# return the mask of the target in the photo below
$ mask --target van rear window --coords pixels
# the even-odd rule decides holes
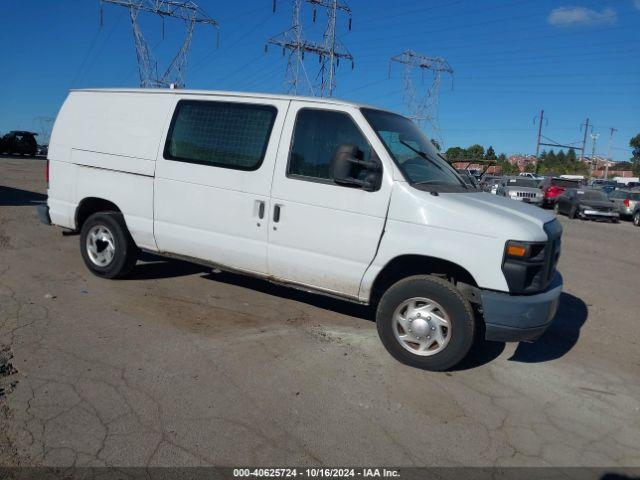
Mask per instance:
[[[275,107],[270,106],[224,102],[183,100],[178,103],[166,142],[164,153],[165,159],[243,170],[256,170],[262,164],[277,111]]]

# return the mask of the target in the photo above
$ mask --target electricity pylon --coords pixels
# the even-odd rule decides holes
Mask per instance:
[[[210,17],[196,4],[192,1],[164,0],[100,0],[101,10],[101,25],[102,23],[102,7],[105,3],[128,8],[134,37],[140,81],[140,86],[144,88],[165,88],[170,86],[183,87],[185,82],[187,59],[194,31],[197,24],[209,25],[215,28],[219,28],[218,22]],[[164,36],[164,18],[173,18],[184,22],[186,32],[184,40],[180,48],[168,67],[161,76],[158,71],[158,63],[150,49],[140,27],[138,20],[139,15],[144,12],[157,15],[162,19]]]
[[[336,87],[335,72],[341,59],[350,61],[353,69],[354,63],[353,56],[337,38],[336,32],[338,11],[348,15],[349,31],[351,27],[351,10],[346,4],[340,3],[336,0],[305,0],[305,2],[314,6],[313,21],[317,19],[317,7],[326,9],[328,18],[322,41],[318,42],[310,40],[304,38],[300,19],[303,0],[292,0],[292,27],[278,35],[268,39],[266,49],[268,45],[280,46],[284,55],[288,52],[288,59],[285,77],[285,88],[287,92],[297,94],[306,89],[312,96],[318,92],[319,96],[332,96]],[[320,68],[316,78],[320,82],[315,89],[304,66],[305,53],[311,53],[319,57]],[[303,75],[307,88],[303,89],[301,83],[301,75]],[[274,12],[276,5],[274,0]]]
[[[447,73],[453,75],[453,70],[446,60],[440,57],[430,57],[419,54],[411,50],[407,50],[401,54],[391,57],[390,61],[404,64],[403,83],[403,100],[409,116],[421,124],[428,123],[431,127],[435,138],[441,140],[438,118],[438,101],[442,74]],[[419,91],[414,81],[414,75],[417,68],[424,81],[424,70],[432,71],[432,83],[424,94]]]

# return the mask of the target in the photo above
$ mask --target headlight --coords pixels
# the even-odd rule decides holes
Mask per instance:
[[[546,264],[545,249],[547,242],[535,242],[507,241],[505,247],[502,269],[511,293],[520,294],[532,293],[539,290],[543,287],[545,264]]]

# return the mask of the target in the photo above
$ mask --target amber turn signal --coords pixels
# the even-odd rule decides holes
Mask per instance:
[[[525,246],[514,244],[510,245],[508,245],[507,250],[507,255],[514,257],[522,258],[526,256],[527,252],[527,248]]]

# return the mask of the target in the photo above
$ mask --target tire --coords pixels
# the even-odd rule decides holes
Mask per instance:
[[[558,203],[556,202],[553,207],[553,210],[557,217],[560,214],[559,207]]]
[[[409,277],[394,284],[384,293],[377,307],[376,318],[378,334],[387,351],[397,360],[408,365],[431,371],[440,371],[450,369],[461,361],[468,353],[473,343],[475,332],[475,324],[474,315],[470,304],[452,284],[442,279],[427,275]],[[441,321],[436,322],[435,318],[447,320],[448,327]],[[409,343],[400,338],[409,338]],[[418,348],[423,348],[422,353],[418,353]],[[435,340],[428,340],[432,334]],[[444,341],[436,342],[437,337]],[[408,327],[405,331],[402,324]],[[411,324],[414,328],[411,334]]]
[[[88,269],[97,276],[110,279],[124,277],[131,271],[137,261],[138,250],[127,228],[122,214],[117,212],[99,212],[90,216],[83,224],[80,237],[80,248],[83,259]]]
[[[573,219],[577,218],[576,217],[577,209],[576,207],[572,207],[569,212],[568,214],[568,218]]]
[[[640,211],[636,211],[633,216],[633,223],[636,227],[640,227]]]

